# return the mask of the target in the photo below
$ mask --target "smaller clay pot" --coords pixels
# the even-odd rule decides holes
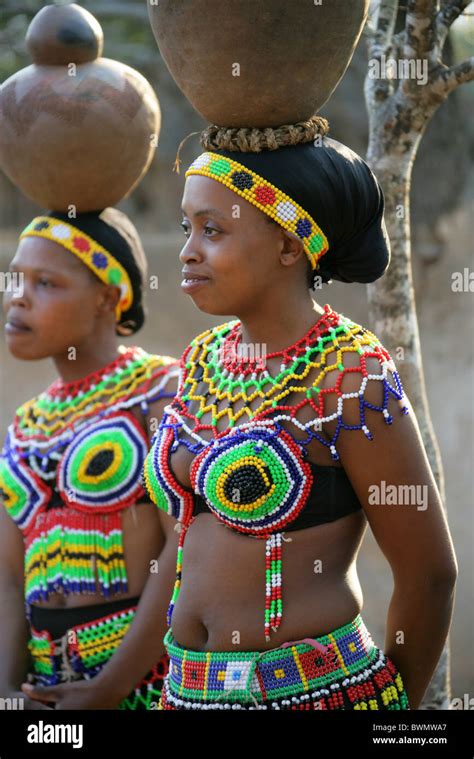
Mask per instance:
[[[26,36],[26,45],[34,62],[39,65],[66,65],[72,61],[78,64],[93,61],[102,56],[104,37],[102,27],[92,14],[76,4],[67,6],[46,6],[38,12],[29,27]]]
[[[27,32],[27,45],[34,63],[9,78],[0,88],[0,167],[23,192],[44,208],[67,211],[73,206],[79,212],[101,209],[114,205],[129,194],[145,174],[153,157],[161,127],[161,114],[158,100],[150,84],[139,72],[117,61],[100,57],[103,49],[103,32],[98,22],[88,11],[75,4],[63,6],[45,6],[33,19]]]

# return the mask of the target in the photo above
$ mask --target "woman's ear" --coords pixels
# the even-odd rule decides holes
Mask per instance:
[[[294,266],[305,254],[304,247],[300,238],[285,229],[281,228],[281,230],[283,237],[283,244],[280,253],[280,262],[285,266]]]
[[[120,289],[114,285],[103,285],[101,289],[97,306],[97,315],[101,316],[110,312],[114,313],[119,302],[121,294]]]

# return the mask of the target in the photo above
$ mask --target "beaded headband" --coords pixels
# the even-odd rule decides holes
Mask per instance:
[[[238,162],[230,158],[206,151],[199,156],[190,166],[184,176],[197,175],[207,176],[220,182],[244,198],[273,219],[284,228],[294,234],[302,240],[306,254],[313,270],[318,268],[318,260],[329,250],[329,244],[325,235],[319,226],[304,209],[289,196],[267,180]]]
[[[120,300],[116,308],[116,320],[119,321],[122,313],[127,311],[131,307],[133,300],[133,294],[132,285],[128,273],[124,268],[110,252],[88,235],[67,222],[47,216],[38,216],[33,219],[20,235],[19,240],[29,236],[37,236],[57,243],[75,255],[105,284],[111,284],[117,286],[121,292]]]

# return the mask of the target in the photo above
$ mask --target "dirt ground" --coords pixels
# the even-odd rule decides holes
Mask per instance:
[[[473,560],[472,555],[473,529],[473,399],[474,379],[472,353],[474,317],[472,292],[454,293],[451,289],[451,272],[474,267],[467,253],[472,247],[472,209],[468,199],[462,208],[449,218],[440,230],[445,243],[443,257],[435,264],[426,266],[415,262],[415,285],[427,387],[434,427],[437,434],[445,469],[447,510],[460,570],[451,636],[452,696],[474,693],[471,650],[473,638]],[[150,351],[178,356],[191,338],[208,327],[226,321],[226,316],[213,320],[198,311],[180,289],[180,266],[178,258],[182,237],[145,234],[143,239],[151,264],[151,273],[159,276],[159,289],[148,294],[149,313],[146,327],[134,340]],[[359,575],[364,595],[363,615],[378,645],[382,646],[386,616],[392,588],[391,569],[368,529],[359,560]],[[0,435],[2,439],[16,405],[39,392],[54,376],[51,362],[43,361],[30,365],[16,361],[7,355],[3,336],[0,340]],[[320,305],[327,302],[338,311],[370,328],[364,286],[333,283],[314,295]],[[0,244],[0,270],[4,271],[10,255],[14,252],[16,231],[2,233]]]

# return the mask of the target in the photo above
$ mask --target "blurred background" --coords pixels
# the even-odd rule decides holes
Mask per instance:
[[[474,83],[459,87],[438,110],[421,142],[413,174],[411,196],[413,265],[417,308],[430,409],[443,460],[446,482],[446,505],[460,570],[451,639],[452,697],[474,696],[472,664],[473,627],[473,544],[474,380],[473,359],[474,293],[451,291],[452,272],[474,271],[473,259],[474,135]],[[149,351],[178,356],[196,333],[225,321],[227,317],[212,318],[199,312],[179,288],[181,267],[178,257],[184,238],[180,226],[180,204],[186,167],[201,152],[198,135],[191,136],[181,150],[181,174],[172,171],[178,147],[185,136],[206,126],[175,85],[159,53],[150,28],[145,0],[84,0],[80,4],[96,16],[103,27],[105,39],[104,56],[121,61],[139,70],[153,85],[162,107],[162,126],[158,148],[149,173],[132,195],[118,206],[130,216],[140,231],[149,260],[150,274],[159,276],[159,288],[147,291],[148,321],[134,341]],[[366,44],[362,37],[345,77],[320,113],[330,121],[330,136],[344,143],[364,157],[367,149],[368,123],[362,87],[367,68]],[[28,364],[13,360],[7,353],[3,336],[3,322],[0,316],[0,437],[2,441],[16,406],[40,392],[55,376],[50,360]],[[384,627],[392,586],[391,570],[368,529],[359,557],[359,575],[364,595],[363,614],[377,644],[383,646]],[[0,11],[0,83],[30,62],[24,42],[29,21],[45,3],[40,0],[2,0]],[[18,233],[41,209],[26,199],[0,171],[0,271],[5,271],[15,250]],[[327,304],[370,329],[365,285],[333,283],[315,291],[314,298],[320,305]],[[466,59],[474,34],[474,2],[452,27],[442,60],[448,64]],[[400,29],[403,23],[403,9],[398,20]]]

